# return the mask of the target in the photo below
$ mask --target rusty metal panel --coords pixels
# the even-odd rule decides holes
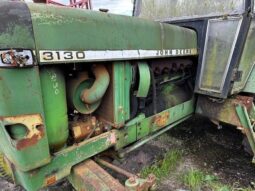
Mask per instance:
[[[111,67],[108,67],[108,69],[110,76],[111,77],[109,86],[107,91],[97,112],[100,115],[101,119],[114,127],[118,128],[124,126],[126,119],[127,121],[130,117],[130,101],[129,101],[131,81],[132,76],[131,65],[129,62],[114,62]]]
[[[50,162],[50,158],[47,138],[45,128],[43,124],[43,120],[41,114],[33,114],[29,115],[24,115],[8,117],[0,117],[0,144],[1,150],[7,157],[15,166],[17,168],[23,171],[28,171],[37,168],[46,164]],[[27,132],[24,137],[17,139],[12,138],[8,129],[12,127],[17,124],[25,127]]]
[[[75,144],[54,154],[52,158],[50,163],[40,168],[35,169],[28,172],[21,171],[20,169],[15,169],[13,171],[16,183],[21,185],[27,190],[38,190],[41,188],[46,187],[52,185],[56,183],[60,180],[66,177],[70,174],[71,169],[74,165],[78,164],[91,157],[102,152],[116,144],[117,140],[117,131],[112,131],[105,133],[84,141],[80,143]],[[36,155],[28,155],[35,158]],[[33,153],[38,153],[38,148],[37,151],[33,151]]]
[[[18,150],[22,150],[31,146],[35,144],[43,137],[44,137],[45,131],[44,133],[44,128],[42,127],[43,123],[42,118],[40,115],[35,114],[33,115],[14,116],[12,117],[0,117],[0,119],[3,123],[4,125],[21,124],[23,125],[27,128],[27,132],[26,137],[20,140],[13,141],[13,143]]]
[[[238,127],[241,127],[242,125],[236,112],[236,106],[238,105],[242,105],[246,107],[249,111],[252,107],[253,99],[252,97],[242,96],[237,96],[234,98],[228,99],[223,102],[203,96],[199,96],[197,103],[196,113],[200,114],[209,118],[216,121],[220,121],[226,123],[231,124]]]
[[[79,191],[125,191],[125,188],[115,179],[96,163],[92,160],[88,160],[74,167],[68,179],[76,190]]]
[[[26,171],[39,167],[46,164],[50,161],[50,156],[47,135],[44,122],[44,113],[42,100],[41,87],[38,67],[32,67],[34,68],[12,69],[0,69],[0,118],[1,116],[0,124],[1,128],[0,129],[1,136],[0,143],[0,147],[3,147],[2,151],[11,162],[15,164],[16,168]],[[16,125],[21,124],[27,128],[28,124],[24,124],[19,118],[28,118],[31,122],[39,118],[33,116],[35,115],[40,116],[40,122],[39,120],[34,124],[33,128],[37,128],[36,133],[28,135],[32,137],[23,138],[14,144],[13,143],[16,138],[12,139],[6,130],[6,125]],[[12,123],[6,123],[5,118],[10,120],[13,116]],[[32,154],[36,152],[36,155]]]

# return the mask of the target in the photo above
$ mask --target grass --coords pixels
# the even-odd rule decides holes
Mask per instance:
[[[232,189],[231,191],[253,191],[255,190],[250,187],[248,188],[240,188],[238,184],[233,186],[232,186],[231,190]]]
[[[158,161],[154,164],[152,166],[148,166],[142,169],[141,173],[140,171],[141,177],[146,177],[150,174],[154,174],[157,178],[159,180],[160,180],[165,177],[167,177],[172,169],[174,169],[181,160],[182,156],[182,152],[177,150],[174,150],[167,152],[162,160]]]
[[[188,188],[193,191],[200,191],[204,190],[217,191],[255,191],[251,188],[237,188],[236,185],[231,186],[220,183],[218,178],[215,176],[206,174],[202,171],[194,169],[190,169],[183,174],[181,180],[182,178],[182,183]]]
[[[232,191],[231,187],[227,185],[220,184],[217,177],[212,175],[205,174],[203,171],[194,169],[190,169],[182,175],[182,180],[183,184],[193,191],[207,190],[218,191]]]
[[[197,170],[192,169],[188,171],[183,175],[182,180],[184,184],[192,190],[195,191],[200,190],[203,185],[205,178],[205,176],[203,172],[198,170]]]
[[[208,174],[200,170],[191,168],[193,169],[191,169],[187,170],[180,175],[180,179],[181,183],[185,185],[189,190],[194,191],[205,191],[203,190],[210,191],[254,191],[254,189],[250,188],[240,188],[239,189],[238,184],[231,185],[233,186],[222,184],[219,179],[219,178],[213,175]],[[168,177],[171,171],[175,170],[176,166],[182,161],[182,151],[177,150],[173,150],[168,152],[164,155],[163,159],[156,162],[152,165],[150,166],[144,167],[140,173],[140,174],[142,178],[146,178],[149,174],[154,174],[157,178],[158,181],[160,181],[164,178]]]

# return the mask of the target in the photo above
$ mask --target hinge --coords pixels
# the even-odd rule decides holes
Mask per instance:
[[[244,71],[240,71],[236,69],[234,69],[232,77],[232,81],[240,82],[242,78],[243,72]]]

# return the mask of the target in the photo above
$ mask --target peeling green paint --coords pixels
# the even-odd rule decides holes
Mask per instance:
[[[147,20],[136,18],[92,11],[63,8],[56,6],[48,6],[46,9],[45,6],[34,4],[28,4],[32,17],[33,28],[35,37],[36,47],[39,50],[140,50],[184,49],[197,48],[197,37],[194,31],[176,26],[154,22]]]
[[[13,24],[15,26],[9,26],[6,31],[6,33],[0,33],[0,43],[2,47],[7,46],[8,48],[11,44],[14,48],[15,47],[18,45],[23,43],[24,41],[28,43],[29,44],[33,44],[33,38],[31,38],[30,33],[30,31],[22,26],[17,25]]]

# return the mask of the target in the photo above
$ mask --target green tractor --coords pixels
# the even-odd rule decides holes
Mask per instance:
[[[255,152],[255,138],[254,127],[255,111],[253,103],[255,72],[253,68],[254,60],[252,50],[255,38],[253,34],[252,5],[251,1],[228,1],[219,10],[219,15],[206,15],[206,10],[212,10],[220,6],[214,1],[207,1],[203,14],[195,18],[183,17],[179,13],[168,10],[180,8],[168,5],[169,1],[162,1],[155,7],[156,1],[135,1],[135,16],[159,20],[161,22],[145,19],[50,5],[8,1],[0,1],[0,17],[2,21],[0,28],[0,130],[1,174],[29,191],[39,190],[56,184],[65,179],[69,181],[75,190],[151,190],[155,185],[155,177],[151,175],[144,179],[123,170],[104,160],[104,156],[112,155],[122,157],[153,138],[169,130],[197,113],[204,115],[217,122],[223,122],[235,125],[243,131],[247,137],[254,154]],[[127,180],[123,186],[107,173],[102,165],[126,176]],[[176,6],[190,7],[187,1],[175,0]],[[190,11],[190,15],[199,15],[199,13]],[[164,8],[168,8],[165,15],[157,16],[164,13]],[[153,5],[155,10],[148,9]]]

